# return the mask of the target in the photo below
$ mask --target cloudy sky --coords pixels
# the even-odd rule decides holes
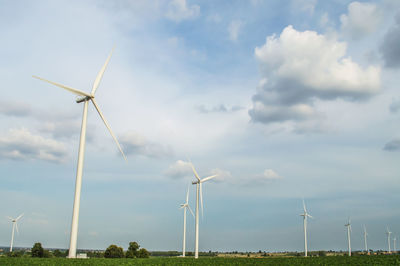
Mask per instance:
[[[129,159],[125,162],[93,106],[89,106],[88,127],[79,224],[78,248],[104,249],[112,243],[126,247],[131,240],[150,250],[181,250],[183,214],[178,205],[185,200],[186,190],[193,178],[188,163],[189,157],[201,176],[219,174],[218,178],[204,184],[204,217],[200,225],[200,250],[238,251],[268,251],[303,250],[301,203],[303,196],[313,218],[309,223],[309,249],[347,249],[345,222],[351,216],[353,249],[362,249],[362,224],[368,228],[370,249],[386,249],[386,225],[399,239],[400,143],[400,1],[394,0],[346,1],[297,0],[201,1],[184,0],[122,1],[0,1],[0,91],[0,201],[0,245],[9,246],[11,224],[6,217],[26,213],[20,222],[20,233],[15,240],[15,246],[30,246],[39,241],[46,247],[68,248],[81,120],[83,105],[75,103],[76,95],[31,77],[36,75],[89,92],[96,76],[114,45],[115,50],[96,95],[96,99]],[[187,250],[194,250],[194,220],[189,217]],[[194,207],[194,186],[190,185],[190,204]]]

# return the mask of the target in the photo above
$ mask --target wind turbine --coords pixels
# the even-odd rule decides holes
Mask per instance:
[[[54,82],[36,76],[32,76],[38,79],[49,83],[62,88],[82,97],[76,100],[77,104],[78,103],[84,102],[83,115],[82,122],[79,148],[77,169],[73,210],[70,240],[69,254],[68,258],[75,258],[76,256],[77,235],[78,231],[78,223],[79,217],[80,199],[83,167],[85,147],[86,137],[87,115],[89,101],[91,101],[104,123],[113,138],[124,158],[126,159],[125,155],[122,150],[118,141],[112,131],[109,125],[103,115],[95,99],[95,93],[99,85],[103,75],[112,55],[114,48],[113,48],[107,59],[105,63],[99,72],[95,80],[90,94],[64,85]]]
[[[351,229],[351,221],[349,217],[348,222],[348,223],[344,225],[347,227],[348,245],[348,255],[351,256],[351,241],[350,237]]]
[[[12,234],[10,246],[10,252],[12,252],[14,237],[14,232],[15,228],[18,234],[19,232],[17,222],[24,214],[19,215],[16,219],[15,217],[15,219],[8,216],[7,218],[10,219],[13,225],[12,228]]]
[[[396,237],[394,237],[393,240],[393,252],[396,253]]]
[[[386,232],[388,239],[388,252],[391,253],[390,237],[390,236],[392,232],[391,233],[388,227],[387,228],[387,232]]]
[[[366,254],[368,254],[367,239],[367,234],[368,236],[365,224],[363,227],[364,229],[364,240],[365,250]]]
[[[197,260],[198,256],[199,235],[199,198],[200,196],[202,214],[203,216],[203,208],[202,187],[202,183],[203,183],[217,176],[218,175],[214,175],[206,177],[202,179],[200,179],[200,178],[194,167],[192,163],[190,162],[193,172],[197,180],[192,182],[193,185],[196,185],[196,205],[195,226],[195,257]]]
[[[193,211],[191,209],[188,203],[189,199],[189,188],[188,186],[186,197],[186,201],[185,203],[180,205],[181,207],[179,208],[184,209],[184,219],[183,236],[183,242],[182,257],[185,257],[186,243],[186,212],[188,208],[189,210],[193,217],[194,217]]]
[[[309,215],[306,209],[306,206],[303,198],[303,207],[304,213],[299,215],[302,216],[303,216],[304,233],[304,237],[305,253],[305,257],[307,257],[307,248],[308,250],[307,241],[307,219],[308,217],[313,218],[311,215]]]

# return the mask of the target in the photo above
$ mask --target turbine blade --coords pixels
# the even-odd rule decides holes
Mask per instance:
[[[189,161],[189,162],[193,171],[193,172],[195,176],[198,180],[199,182],[200,180],[199,175],[198,174],[194,167],[194,166],[190,160]]]
[[[207,177],[202,179],[201,181],[200,179],[201,184],[203,182],[205,182],[216,177],[217,176],[219,175],[214,175]]]
[[[189,187],[188,185],[187,191],[186,200],[186,204],[188,204],[189,196]]]
[[[203,219],[204,212],[203,207],[203,203],[202,188],[202,183],[199,183],[200,188],[199,186],[200,194],[200,199],[201,207],[202,217]]]
[[[110,60],[112,55],[115,48],[114,46],[112,49],[112,50],[107,58],[105,63],[99,72],[96,78],[92,88],[91,95],[95,96],[94,95],[99,85],[106,68]]]
[[[193,217],[195,217],[194,214],[189,205],[187,205],[188,208]]]
[[[104,117],[101,111],[94,98],[91,98],[91,100],[100,116],[110,133],[118,147],[125,160],[127,160],[125,155],[117,139],[113,133],[110,127]]]
[[[308,214],[306,215],[310,218],[314,218],[314,217]]]
[[[13,218],[9,216],[7,216],[8,219],[13,220]]]
[[[305,213],[307,213],[305,204],[304,197],[302,201],[303,203],[303,209]]]
[[[24,214],[23,212],[22,214],[18,216],[15,220],[18,221]]]
[[[91,95],[82,91],[66,86],[55,82],[50,81],[40,77],[36,76],[32,76],[32,77],[49,83],[59,87],[67,90],[75,94],[82,96],[86,96],[91,97]]]

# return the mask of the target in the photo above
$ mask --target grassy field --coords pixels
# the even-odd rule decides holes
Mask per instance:
[[[382,255],[380,256],[368,256],[350,257],[338,256],[320,257],[298,258],[200,258],[196,260],[192,258],[161,258],[139,259],[99,259],[95,258],[87,259],[80,259],[52,258],[47,259],[41,258],[16,258],[0,257],[0,265],[101,265],[185,265],[268,265],[400,265],[400,256],[396,255],[387,256]]]

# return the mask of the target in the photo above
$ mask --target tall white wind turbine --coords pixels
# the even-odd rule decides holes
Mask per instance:
[[[197,180],[192,182],[193,186],[195,183],[196,187],[196,204],[195,225],[195,257],[197,260],[198,256],[199,236],[199,197],[200,197],[202,213],[203,216],[203,208],[202,187],[202,183],[203,183],[217,176],[218,175],[214,175],[200,179],[200,178],[194,167],[192,163],[190,162],[193,172]]]
[[[348,244],[348,255],[351,256],[351,221],[349,217],[348,222],[348,223],[344,225],[347,227]]]
[[[307,219],[308,217],[313,218],[311,215],[309,215],[306,209],[306,206],[303,198],[303,207],[304,213],[299,215],[302,216],[303,216],[304,235],[304,239],[305,251],[304,256],[307,257],[308,246],[307,243]]]
[[[18,226],[17,221],[18,223],[18,220],[25,214],[22,214],[20,215],[16,218],[15,219],[8,216],[7,218],[12,222],[12,233],[10,247],[10,252],[12,252],[14,239],[14,232],[15,228],[18,234],[19,233]]]
[[[36,76],[32,76],[38,79],[49,83],[69,91],[81,97],[75,101],[78,103],[84,102],[84,104],[79,149],[76,179],[75,192],[72,221],[71,229],[70,242],[69,253],[68,258],[76,258],[76,253],[77,239],[78,227],[80,200],[83,167],[86,137],[87,115],[89,101],[91,101],[114,140],[126,161],[126,158],[118,141],[111,129],[109,125],[103,115],[95,99],[95,93],[99,85],[103,75],[112,55],[114,49],[113,48],[105,63],[99,72],[95,80],[90,94],[64,85],[54,82]]]
[[[367,255],[368,253],[367,238],[368,235],[367,232],[365,224],[363,227],[364,231],[364,239],[365,251]]]
[[[180,208],[183,209],[184,209],[184,215],[183,232],[183,244],[182,253],[182,257],[185,257],[186,245],[186,212],[188,208],[189,210],[193,217],[194,217],[193,211],[191,209],[188,202],[189,200],[189,188],[188,186],[186,197],[186,201],[185,203],[180,205]]]
[[[390,236],[392,232],[391,233],[389,229],[387,226],[387,231],[386,232],[388,239],[388,252],[391,253]]]

